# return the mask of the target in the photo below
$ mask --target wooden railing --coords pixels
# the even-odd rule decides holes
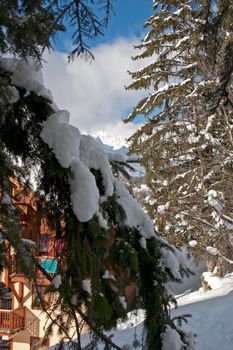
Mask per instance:
[[[0,350],[10,350],[10,341],[8,340],[0,340]]]
[[[12,275],[19,276],[23,276],[23,274],[20,270],[16,262],[16,260],[14,256],[10,256],[10,274]]]
[[[9,310],[13,309],[12,308],[12,300],[10,299],[0,299],[0,309]]]
[[[0,331],[7,331],[13,333],[18,330],[21,329],[23,329],[25,324],[25,307],[20,308],[16,309],[13,311],[0,311]]]

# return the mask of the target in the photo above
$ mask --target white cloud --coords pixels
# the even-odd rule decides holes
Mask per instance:
[[[47,63],[43,67],[45,84],[51,90],[56,102],[61,109],[68,109],[71,113],[71,122],[83,131],[96,135],[103,132],[124,137],[129,137],[138,127],[138,125],[123,124],[121,121],[127,114],[142,96],[142,93],[133,91],[125,91],[124,87],[130,83],[131,79],[127,71],[136,71],[146,63],[134,61],[130,58],[137,52],[133,49],[133,45],[139,42],[139,39],[131,39],[121,38],[112,43],[102,44],[93,49],[95,60],[90,63],[80,59],[77,59],[67,65],[66,54],[55,52],[45,56]]]

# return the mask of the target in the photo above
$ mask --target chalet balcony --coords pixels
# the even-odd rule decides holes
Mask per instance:
[[[25,323],[25,307],[22,307],[17,309],[11,310],[0,310],[0,332],[3,333],[7,333],[12,334],[24,329]]]
[[[4,298],[0,299],[0,309],[7,310],[12,310],[12,299],[2,299]]]

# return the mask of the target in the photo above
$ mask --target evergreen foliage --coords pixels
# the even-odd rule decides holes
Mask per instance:
[[[181,334],[183,342],[182,349],[191,349],[190,340],[184,338],[177,326],[169,317],[169,303],[171,299],[166,290],[165,283],[178,278],[172,274],[172,267],[162,263],[163,252],[167,251],[175,254],[175,250],[156,236],[147,239],[147,250],[140,243],[141,235],[138,229],[125,225],[126,212],[118,202],[116,193],[101,204],[101,213],[108,224],[109,230],[100,225],[97,215],[87,222],[80,222],[74,214],[70,196],[70,181],[74,175],[70,169],[61,166],[52,150],[42,140],[40,136],[44,121],[54,112],[51,101],[12,82],[11,77],[12,72],[2,67],[0,73],[1,80],[0,119],[0,159],[1,163],[0,172],[1,206],[0,211],[1,237],[14,248],[18,268],[27,276],[34,280],[43,307],[48,316],[48,322],[46,326],[46,337],[51,336],[56,325],[61,339],[61,347],[66,340],[72,340],[70,333],[71,326],[75,325],[79,341],[72,346],[81,350],[80,333],[83,327],[87,327],[94,333],[95,339],[103,341],[107,346],[120,350],[104,332],[114,326],[119,318],[126,317],[127,310],[123,307],[119,297],[123,296],[124,288],[133,281],[139,290],[134,307],[146,307],[146,338],[143,348],[153,350],[162,348],[160,335],[168,324]],[[111,8],[111,1],[8,1],[0,3],[0,47],[1,55],[10,52],[15,55],[24,58],[29,55],[40,59],[44,47],[50,47],[50,41],[58,30],[64,30],[60,22],[66,18],[70,24],[75,26],[74,44],[78,45],[71,55],[80,54],[89,52],[82,38],[93,38],[100,34],[102,25],[106,24]],[[20,209],[17,209],[17,200],[12,193],[10,177],[16,179],[22,187],[22,192],[32,192],[31,175],[34,174],[34,204],[37,208],[37,223],[44,219],[50,230],[65,244],[56,277],[61,279],[59,286],[54,285],[54,280],[36,260],[33,247],[27,245],[20,237],[22,227],[20,223]],[[48,311],[37,284],[37,272],[38,268],[51,283],[47,292],[52,293],[54,297],[52,308]],[[104,6],[107,16],[104,23],[100,22],[86,3],[95,5],[100,4]],[[92,169],[100,195],[104,189],[103,177],[100,170]],[[4,254],[5,247],[1,246],[0,256],[2,268],[8,264]],[[103,278],[106,270],[114,271],[115,277]],[[113,170],[119,171],[119,163]],[[17,91],[17,99],[12,97]],[[182,263],[180,267],[182,273],[183,268]]]
[[[126,121],[131,121],[140,115],[144,116],[146,122],[131,138],[131,152],[140,155],[146,171],[146,182],[152,192],[154,200],[152,204],[146,204],[152,218],[156,218],[157,226],[170,242],[180,246],[191,242],[197,244],[191,251],[198,257],[207,256],[211,261],[211,269],[223,276],[232,267],[225,261],[233,258],[232,241],[233,206],[231,193],[232,181],[232,157],[233,97],[232,92],[233,74],[233,4],[227,0],[199,0],[187,1],[159,0],[154,5],[155,14],[147,21],[146,26],[149,30],[145,38],[138,47],[141,51],[134,59],[152,58],[152,62],[139,71],[131,73],[133,81],[128,89],[144,89],[148,91],[148,95],[138,103]],[[209,246],[217,248],[220,256],[211,257],[206,251],[210,252]]]
[[[166,293],[165,284],[170,278],[170,274],[163,270],[160,260],[162,243],[155,237],[148,240],[148,250],[143,249],[139,243],[140,233],[136,230],[123,225],[125,215],[124,210],[112,196],[103,204],[102,212],[109,225],[114,231],[103,229],[95,216],[90,222],[80,223],[74,214],[71,206],[68,180],[72,175],[69,169],[62,168],[49,148],[40,138],[42,123],[52,113],[52,109],[48,101],[32,92],[25,96],[24,89],[19,89],[20,98],[16,103],[5,105],[3,111],[1,134],[5,159],[19,157],[22,161],[20,168],[25,169],[38,170],[36,179],[37,187],[36,195],[40,218],[46,220],[51,230],[55,231],[58,237],[64,241],[64,248],[59,268],[62,283],[58,289],[51,286],[48,291],[54,294],[55,302],[49,316],[46,333],[48,338],[52,333],[54,325],[58,325],[62,342],[68,338],[69,330],[72,324],[76,324],[79,333],[85,323],[101,339],[111,345],[111,340],[103,336],[103,331],[115,326],[118,319],[126,316],[126,311],[121,304],[119,296],[123,296],[124,288],[133,281],[138,287],[138,299],[134,307],[145,307],[147,313],[146,324],[147,333],[146,348],[151,349],[161,349],[160,336],[166,324],[172,324],[168,314],[168,305],[170,298]],[[2,229],[3,236],[15,249],[18,265],[24,273],[34,279],[36,284],[35,267],[41,270],[51,282],[52,279],[35,260],[32,252],[28,250],[19,238],[20,228],[12,224],[7,215],[4,221],[1,215]],[[92,296],[83,290],[82,284],[85,279],[91,281]],[[106,269],[115,271],[115,278],[102,278]],[[28,182],[28,171],[25,178],[21,173],[20,182],[25,189]],[[96,177],[100,192],[102,184],[101,175],[96,172]],[[16,179],[18,175],[17,169],[12,168],[12,174]],[[14,221],[18,222],[18,215],[13,215]],[[10,135],[16,135],[14,144]],[[15,208],[9,205],[10,211]],[[0,212],[4,211],[3,204]],[[80,342],[77,349],[81,349]]]
[[[104,30],[108,23],[110,16],[113,11],[113,0],[95,0],[91,1],[81,0],[52,0],[48,1],[42,0],[21,1],[9,0],[0,2],[0,53],[10,53],[25,57],[30,56],[40,59],[41,55],[45,48],[52,49],[52,44],[60,32],[65,31],[69,31],[69,36],[72,37],[74,48],[69,55],[69,59],[73,59],[76,56],[82,55],[87,58],[93,57],[88,45],[87,41],[92,40],[103,34]]]

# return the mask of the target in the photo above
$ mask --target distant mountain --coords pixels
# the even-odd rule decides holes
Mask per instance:
[[[128,148],[124,145],[120,145],[120,135],[118,140],[116,140],[115,136],[112,137],[106,134],[105,135],[105,139],[106,139],[111,142],[117,141],[118,143],[117,144],[113,143],[111,145],[104,143],[102,139],[98,136],[96,140],[99,144],[103,150],[108,156],[110,160],[122,162],[127,162],[134,167],[135,171],[131,173],[132,178],[133,177],[142,177],[145,173],[144,169],[140,164],[138,160],[138,157],[134,156],[128,156]],[[126,145],[126,140],[125,143]]]
[[[101,140],[102,143],[106,145],[112,145],[112,147],[115,151],[115,149],[119,149],[122,147],[128,147],[128,144],[125,137],[120,135],[118,135],[110,134],[105,131],[98,131],[95,135],[96,138]]]

